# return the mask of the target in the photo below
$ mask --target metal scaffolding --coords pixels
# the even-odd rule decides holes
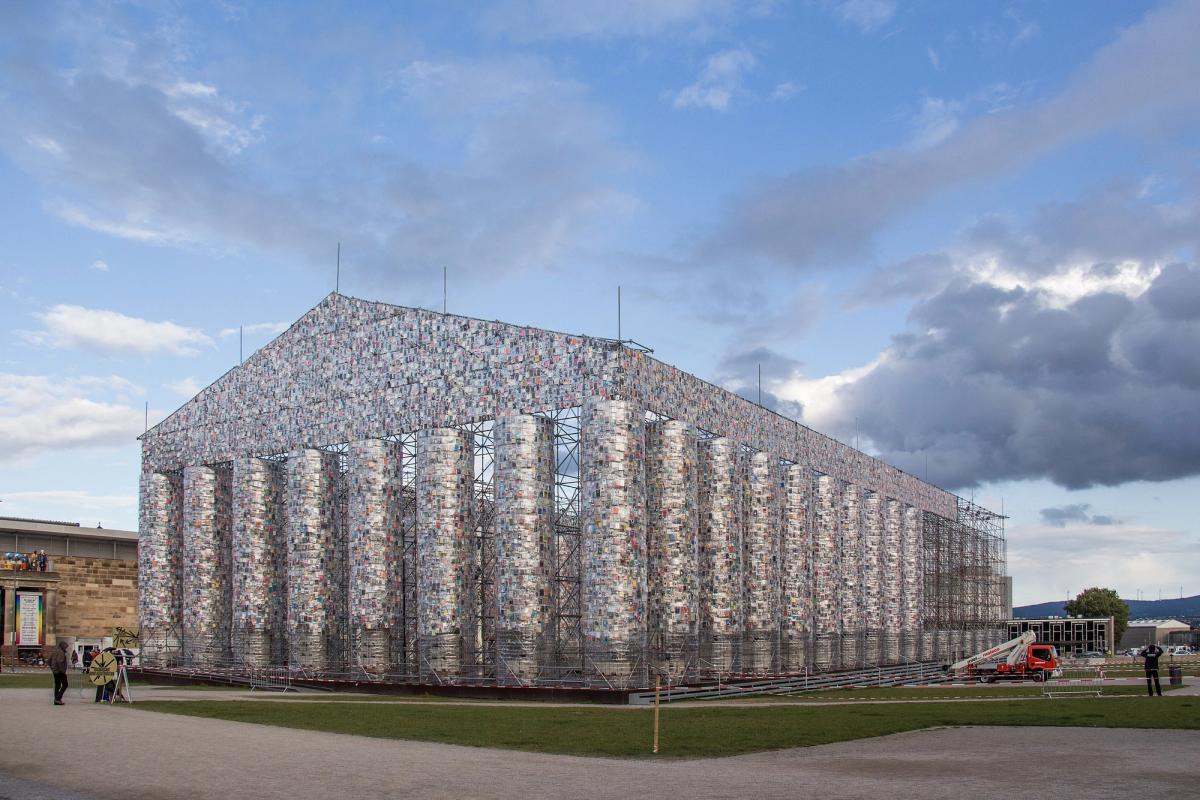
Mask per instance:
[[[922,551],[924,582],[922,621],[926,634],[933,633],[933,659],[960,659],[964,653],[988,646],[1000,635],[1000,626],[1003,622],[1003,581],[1006,564],[1006,546],[1002,516],[959,497],[956,518],[952,519],[928,512],[923,514]]]
[[[541,670],[547,679],[560,680],[581,679],[584,667],[581,597],[580,461],[581,457],[581,410],[578,406],[555,411],[549,415],[553,422],[554,458],[554,554],[552,579],[553,615],[551,625],[554,641],[555,666]]]

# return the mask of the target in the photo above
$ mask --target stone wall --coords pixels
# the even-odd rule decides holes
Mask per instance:
[[[111,635],[113,628],[120,626],[136,632],[138,625],[138,569],[136,561],[67,556],[59,556],[54,559],[55,569],[62,579],[57,588],[56,615],[56,634],[60,637],[100,638]]]

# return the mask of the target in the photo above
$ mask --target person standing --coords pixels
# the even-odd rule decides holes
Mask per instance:
[[[54,705],[64,705],[63,697],[68,687],[67,672],[69,661],[67,654],[68,647],[66,641],[59,641],[53,650],[49,658],[49,665],[54,678]]]
[[[1141,651],[1140,655],[1145,661],[1144,665],[1146,677],[1148,696],[1154,696],[1156,691],[1158,696],[1162,696],[1159,674],[1158,660],[1164,652],[1157,644],[1152,643]]]

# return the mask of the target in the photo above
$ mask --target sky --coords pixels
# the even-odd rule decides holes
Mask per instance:
[[[1016,604],[1067,598],[1094,584],[1146,599],[1200,594],[1200,422],[1200,47],[1200,2],[904,3],[888,0],[614,0],[316,4],[216,2],[4,3],[0,48],[0,514],[136,529],[139,434],[264,344],[330,292],[440,310],[444,268],[450,312],[591,335],[617,336],[617,286],[622,287],[621,330],[667,362],[754,398],[761,365],[764,404],[1005,515]]]

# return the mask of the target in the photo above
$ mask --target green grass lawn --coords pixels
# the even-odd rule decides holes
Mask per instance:
[[[46,670],[41,672],[23,673],[12,673],[8,672],[0,673],[0,690],[5,689],[44,688],[51,691],[53,687],[53,679],[50,672]],[[169,687],[173,689],[194,690],[235,690],[241,687],[194,685],[182,685]],[[77,671],[68,674],[69,691],[75,691],[78,687],[87,683],[85,678]],[[136,679],[132,679],[131,684],[134,689],[150,685]],[[87,684],[88,688],[95,689],[91,685]]]
[[[53,679],[51,673],[47,670],[39,673],[14,673],[8,672],[0,673],[0,689],[9,688],[40,688],[53,689]],[[68,676],[69,683],[72,689],[82,679],[76,672]]]
[[[806,702],[842,702],[866,700],[900,700],[918,702],[936,699],[1017,698],[1042,697],[1043,693],[1041,686],[981,686],[969,687],[871,687],[835,689],[786,695],[763,695],[746,698],[726,698],[714,699],[708,702],[720,702],[741,700],[759,702],[785,701]],[[1108,685],[1103,688],[1104,696],[1146,695],[1144,684],[1133,685]],[[1163,692],[1182,687],[1173,687],[1163,683]]]
[[[473,702],[490,702],[485,699],[477,700],[473,699],[425,694],[377,694],[342,692],[333,693],[325,692],[261,692],[261,698],[268,701],[273,700],[317,702],[415,702],[419,703],[442,702],[468,703]]]
[[[1006,703],[980,702],[831,706],[664,708],[662,713],[661,754],[668,757],[711,757],[850,740],[939,726],[1012,725],[1200,729],[1200,697],[1183,697],[1170,700],[1135,700],[1075,699]],[[267,703],[248,701],[152,701],[135,703],[133,709],[339,733],[565,754],[625,757],[650,757],[651,709],[576,707],[497,707],[446,705],[407,706],[372,703]]]

